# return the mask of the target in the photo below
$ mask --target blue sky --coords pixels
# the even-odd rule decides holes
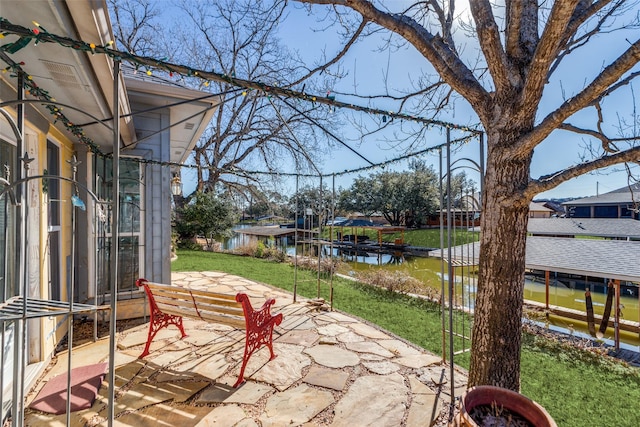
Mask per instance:
[[[346,93],[356,92],[360,95],[372,95],[381,93],[385,80],[395,89],[409,88],[409,79],[415,79],[421,70],[431,70],[428,62],[411,47],[390,54],[375,51],[380,41],[371,38],[355,46],[344,59],[343,64],[349,75],[333,90]],[[626,48],[623,35],[615,33],[605,35],[592,44],[588,50],[579,51],[567,58],[546,90],[540,110],[542,115],[546,115],[568,97],[574,94]],[[342,47],[334,31],[317,31],[325,26],[316,22],[316,16],[311,16],[295,2],[290,2],[289,14],[280,27],[280,36],[284,44],[291,49],[297,50],[310,66],[320,62],[323,49],[329,56]],[[556,131],[536,149],[531,173],[533,178],[560,170],[581,161],[580,157],[584,144],[583,137],[574,133]],[[561,198],[590,196],[623,187],[627,184],[627,174],[621,165],[602,171],[573,179],[537,197]],[[354,141],[349,142],[350,146],[374,163],[386,161],[406,153],[406,146],[392,151],[380,137],[367,138],[360,146]],[[345,149],[336,149],[317,167],[326,174],[368,165],[362,159]],[[458,98],[449,110],[436,117],[441,120],[463,125],[472,125],[478,123],[477,117],[465,100]],[[606,118],[615,122],[617,115],[628,115],[633,108],[631,96],[617,96],[603,104]],[[595,108],[570,118],[571,123],[590,128],[594,128]],[[461,147],[452,159],[467,157],[478,161],[478,145],[473,141]],[[444,133],[434,129],[428,139],[414,149],[423,149],[446,141]],[[336,179],[336,187],[346,187],[358,173]],[[393,110],[395,105],[376,100],[370,107]],[[438,168],[438,157],[436,153],[420,157]],[[463,46],[464,54],[475,55],[476,47],[468,41]],[[365,105],[363,100],[338,99],[342,101]],[[348,141],[352,133],[346,128],[341,135]],[[406,168],[406,161],[389,167],[399,169]],[[466,170],[470,177],[477,181],[477,172]],[[304,182],[316,186],[317,180],[309,179]],[[184,170],[183,174],[189,182],[190,173]],[[184,189],[188,192],[191,185],[187,182]],[[321,12],[324,7],[314,7],[315,11]],[[630,39],[638,36],[628,33]],[[331,182],[331,178],[325,178],[325,183]]]
[[[338,89],[343,92],[357,90],[358,94],[378,94],[388,72],[388,81],[400,88],[407,87],[410,76],[416,77],[416,70],[430,68],[426,60],[411,47],[390,55],[373,51],[377,45],[375,41],[360,44],[346,55],[344,65],[350,73]],[[546,90],[540,110],[545,115],[557,107],[565,98],[574,94],[595,76],[603,66],[607,65],[627,47],[625,36],[632,40],[638,35],[629,30],[625,35],[614,33],[605,35],[592,43],[588,49],[576,52],[565,60]],[[310,16],[294,4],[287,20],[281,27],[281,37],[289,47],[297,50],[310,61],[318,61],[323,49],[329,54],[340,48],[335,32],[327,31],[319,33],[312,30],[322,28],[322,24],[316,23],[316,16]],[[535,150],[532,172],[533,178],[560,170],[580,161],[584,143],[582,136],[564,131],[556,131]],[[594,195],[622,187],[627,184],[627,175],[623,165],[573,179],[538,197],[577,197]],[[453,109],[438,116],[441,120],[464,125],[478,123],[477,116],[463,99],[457,99]],[[616,122],[617,115],[628,115],[633,109],[633,99],[628,96],[616,96],[603,104],[605,116],[611,122]],[[569,122],[593,129],[595,121],[595,108],[570,118]],[[459,156],[477,159],[477,144],[470,143]],[[347,155],[338,155],[328,163],[336,166],[335,162],[355,162]],[[467,41],[463,51],[474,55],[474,46]],[[437,166],[438,156],[423,157]],[[371,148],[363,148],[364,152],[373,157]],[[390,156],[389,152],[380,151],[375,155]],[[313,7],[318,13],[325,8]],[[376,105],[384,110],[387,105]],[[457,7],[464,14],[463,8]]]

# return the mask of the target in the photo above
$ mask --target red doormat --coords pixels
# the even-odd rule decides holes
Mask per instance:
[[[104,378],[108,363],[100,363],[72,369],[70,385],[71,389],[71,402],[70,404],[71,412],[90,408],[95,400],[99,389]],[[56,376],[52,378],[45,384],[29,407],[36,410],[58,415],[66,412],[67,404],[67,372]]]

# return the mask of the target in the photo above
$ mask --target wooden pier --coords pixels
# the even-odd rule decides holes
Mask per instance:
[[[547,308],[546,304],[534,301],[525,300],[525,305],[538,309],[543,310],[550,314],[556,315],[560,317],[581,321],[587,324],[587,313],[582,311],[558,306],[550,305]],[[618,324],[619,330],[622,330],[636,334],[637,334],[640,339],[640,322],[636,322],[623,319],[618,319]],[[596,324],[600,324],[602,321],[602,316],[594,314],[594,319]],[[608,326],[615,330],[615,319],[609,319]]]

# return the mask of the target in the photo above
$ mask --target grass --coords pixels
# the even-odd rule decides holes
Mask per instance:
[[[551,340],[525,333],[521,362],[521,392],[545,407],[559,426],[640,426],[640,412],[637,407],[640,400],[640,370],[585,351],[563,346]],[[334,307],[372,322],[436,354],[441,354],[442,340],[440,307],[435,304],[334,277]],[[172,265],[172,271],[222,271],[292,291],[294,270],[292,266],[252,258],[216,253],[179,251],[177,260]],[[317,273],[298,269],[298,294],[308,297],[315,297],[317,290]],[[467,352],[456,358],[454,362],[463,367],[469,367],[469,356]],[[321,296],[328,300],[328,283],[321,280]]]
[[[440,248],[440,232],[439,228],[433,228],[429,229],[407,230],[404,231],[404,243],[412,246],[416,246],[432,248]],[[454,229],[452,236],[453,244],[457,245],[479,240],[479,233],[462,229]],[[360,235],[367,235],[371,241],[377,241],[378,236],[376,230],[353,227],[344,227],[344,234],[356,233]],[[385,242],[394,242],[396,238],[401,238],[403,235],[401,232],[382,234],[382,240]],[[323,231],[323,237],[328,238],[330,229],[326,228]],[[334,238],[337,237],[335,233],[341,229],[340,227],[334,227]]]

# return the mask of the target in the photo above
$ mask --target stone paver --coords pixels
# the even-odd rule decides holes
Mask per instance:
[[[225,406],[220,406],[214,409],[205,416],[201,420],[195,427],[203,427],[216,426],[220,427],[237,426],[241,423],[245,422],[244,426],[248,426],[247,422],[251,421],[257,426],[253,420],[249,418],[241,407],[237,405],[223,405]]]
[[[226,426],[232,427],[303,426],[331,425],[339,427],[378,426],[414,427],[428,425],[444,427],[450,399],[449,365],[442,364],[441,358],[409,344],[384,331],[342,313],[320,311],[301,297],[293,304],[291,294],[229,274],[213,272],[173,273],[173,283],[197,289],[213,289],[231,294],[246,292],[257,306],[271,296],[278,301],[271,311],[284,314],[284,322],[274,330],[274,350],[278,357],[270,361],[268,349],[262,348],[252,356],[245,372],[245,382],[237,389],[232,387],[237,378],[244,349],[244,332],[227,326],[186,318],[184,323],[188,336],[181,340],[176,328],[162,329],[152,344],[151,354],[143,359],[137,359],[147,338],[148,323],[126,330],[119,335],[115,357],[116,375],[115,426],[154,427],[158,425],[185,427]],[[108,386],[106,380],[92,408],[71,414],[71,427],[106,425]],[[74,367],[108,360],[109,338],[74,348],[71,359]],[[25,425],[66,426],[66,415],[53,416],[26,409]],[[43,375],[43,380],[67,370],[66,353],[60,353],[54,366]],[[457,397],[464,391],[467,379],[464,372],[456,368],[453,386]],[[26,400],[34,398],[36,389]]]
[[[437,398],[437,393],[418,380],[414,375],[409,378],[412,395],[412,401],[407,421],[407,427],[418,427],[431,424],[439,415],[443,407],[442,400]]]
[[[136,385],[127,391],[124,395],[119,397],[114,408],[114,414],[118,414],[122,412],[139,409],[151,405],[157,404],[166,400],[173,399],[177,402],[183,402],[196,393],[208,385],[209,383],[202,381],[196,382],[162,383],[161,384],[141,383]],[[101,411],[101,415],[105,416],[106,410]]]
[[[334,421],[331,425],[337,427],[370,426],[400,426],[407,404],[408,389],[404,384],[404,376],[395,373],[390,375],[380,376],[364,376],[357,379],[340,401],[336,404]]]
[[[215,354],[205,358],[198,358],[193,364],[189,362],[190,367],[188,368],[191,372],[200,374],[202,376],[215,380],[224,374],[226,370],[230,368],[231,364],[227,362],[224,354]],[[186,371],[183,367],[182,372]]]
[[[418,368],[424,367],[441,363],[442,361],[441,357],[433,355],[425,354],[420,354],[416,355],[408,356],[397,358],[396,357],[395,362],[408,367],[417,369]]]
[[[297,315],[298,316],[285,317],[280,327],[281,328],[289,330],[293,329],[300,330],[305,330],[312,329],[316,327],[316,325],[313,320],[306,316]]]
[[[263,427],[298,426],[312,419],[317,414],[334,402],[331,392],[325,391],[320,391],[303,384],[279,394],[277,394],[269,398],[263,414],[260,418]]]
[[[376,342],[380,345],[393,353],[398,356],[410,356],[420,354],[422,353],[414,347],[412,347],[405,343],[401,341],[396,339],[390,340],[377,340]]]
[[[109,351],[109,339],[101,339],[94,343],[84,345],[74,348],[71,355],[72,365],[75,366],[81,366],[99,363],[107,360]],[[57,359],[55,364],[51,370],[47,372],[44,378],[47,379],[62,373],[66,373],[68,369],[68,353],[66,351],[57,355]]]
[[[315,361],[317,363],[330,368],[341,368],[349,366],[353,366],[359,363],[360,359],[356,353],[331,345],[319,345],[305,350],[305,353],[309,354]]]
[[[223,402],[227,403],[254,404],[266,394],[274,391],[274,388],[268,385],[251,381],[247,381],[241,386],[236,389],[231,386],[235,382],[235,378],[232,382],[226,383],[218,382],[205,390],[197,399],[198,403],[219,403]]]
[[[334,337],[349,332],[348,328],[335,323],[331,323],[326,325],[318,327],[317,330],[319,334],[327,336]]]
[[[317,332],[310,330],[293,330],[276,339],[278,343],[286,343],[300,345],[305,347],[309,347],[316,342],[317,342],[320,336]]]
[[[346,343],[346,348],[353,351],[360,353],[368,353],[380,356],[389,358],[394,356],[394,354],[377,343],[369,341],[362,341],[360,342],[356,342]]]
[[[165,404],[159,404],[148,407],[136,412],[126,414],[113,420],[113,427],[129,427],[133,426],[140,427],[156,427],[160,425],[186,427],[194,427],[199,425],[201,420],[212,410],[208,407],[182,406],[173,406]],[[99,426],[106,426],[109,424],[105,421]],[[162,419],[162,425],[158,422]]]
[[[379,340],[391,339],[391,337],[385,333],[369,325],[362,323],[352,323],[347,325],[357,333],[361,335],[372,339]]]
[[[66,414],[63,414],[54,416],[52,415],[32,412],[25,415],[25,425],[30,426],[64,427],[66,426]],[[70,419],[70,427],[82,427],[86,426],[87,422],[91,417],[85,417],[86,411],[81,411],[76,413],[72,413]]]
[[[363,361],[363,365],[369,370],[374,373],[384,375],[392,373],[397,371],[401,368],[397,364],[387,361]]]
[[[357,322],[354,318],[344,314],[337,312],[333,311],[335,312],[329,312],[321,314],[322,315],[317,316],[318,319],[328,319],[328,320],[345,324]]]
[[[117,387],[121,387],[135,380],[139,382],[144,381],[152,374],[156,371],[151,369],[146,369],[145,362],[137,358],[135,361],[116,368],[116,372],[115,377],[116,381],[115,383]]]
[[[149,355],[145,357],[145,360],[157,367],[161,367],[165,366],[176,365],[188,360],[192,358],[192,351],[189,349],[183,349],[185,350],[178,351],[160,352],[158,351],[150,353]]]
[[[280,344],[274,343],[274,351],[277,355],[276,359],[268,361],[268,351],[261,351],[262,358],[252,356],[248,364],[245,377],[249,377],[254,380],[269,383],[282,392],[301,378],[303,369],[311,364],[310,358],[302,352],[303,347],[286,344]]]
[[[312,366],[307,374],[304,378],[303,381],[309,384],[332,389],[340,391],[344,389],[349,376],[347,372],[340,370],[326,368],[322,367]]]
[[[337,336],[338,341],[344,343],[356,342],[360,342],[365,341],[365,337],[359,335],[352,331],[351,331],[344,333]]]

